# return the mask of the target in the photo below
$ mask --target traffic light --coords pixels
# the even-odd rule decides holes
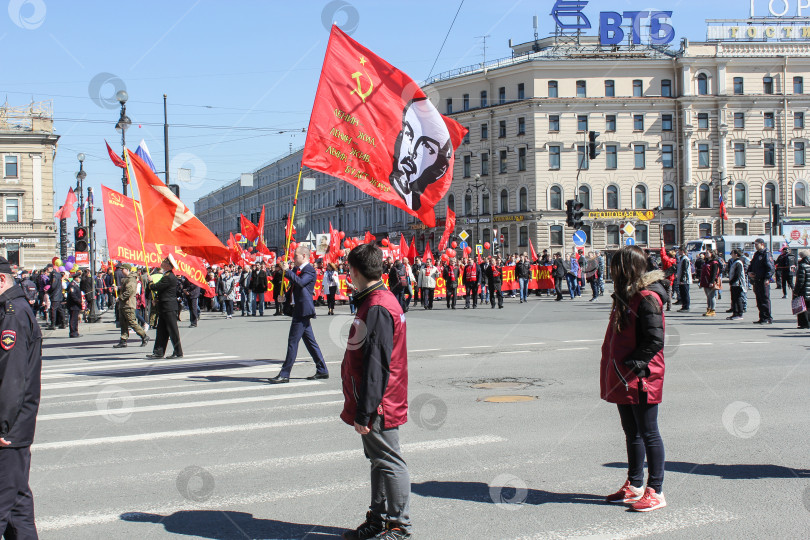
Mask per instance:
[[[589,141],[588,146],[588,154],[590,160],[596,159],[600,152],[597,149],[597,139],[600,134],[599,132],[589,131],[588,136]]]
[[[566,223],[568,227],[574,227],[574,208],[576,201],[574,200],[566,200]]]
[[[582,220],[584,215],[583,211],[584,205],[583,203],[576,200],[573,205],[572,223],[572,227],[576,230],[580,230],[584,224]]]
[[[781,228],[781,221],[780,204],[772,204],[772,223],[771,228],[772,234],[781,234],[780,230]]]
[[[75,228],[75,232],[74,236],[75,242],[75,252],[84,252],[88,251],[88,238],[89,236],[87,227],[81,226]]]
[[[178,198],[180,197],[180,192],[179,187],[181,187],[177,184],[168,184],[168,187],[173,194]]]

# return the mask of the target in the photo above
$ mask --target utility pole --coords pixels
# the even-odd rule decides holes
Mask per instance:
[[[167,115],[167,94],[163,94],[164,114],[164,160],[165,182],[168,187],[169,184],[170,177],[169,170],[169,143]]]

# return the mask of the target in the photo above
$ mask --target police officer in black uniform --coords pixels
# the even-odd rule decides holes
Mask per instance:
[[[150,288],[157,297],[157,308],[158,314],[157,333],[153,353],[146,357],[154,359],[163,358],[170,338],[174,349],[169,359],[179,358],[183,357],[180,335],[177,323],[178,319],[178,308],[177,293],[178,281],[173,271],[177,266],[173,256],[170,254],[161,264],[161,269],[164,273],[162,278],[156,283],[151,284]]]
[[[69,316],[69,338],[76,338],[81,337],[78,330],[79,320],[82,308],[81,274],[76,272],[69,284],[67,290],[67,298],[66,303]]]
[[[38,538],[34,518],[33,496],[29,486],[29,476],[31,456],[30,447],[33,441],[40,396],[42,333],[23,290],[15,284],[8,261],[0,256],[0,537],[31,540]]]

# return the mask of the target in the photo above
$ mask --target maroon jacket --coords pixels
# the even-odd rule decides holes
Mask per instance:
[[[355,295],[356,315],[349,333],[347,346],[341,369],[344,398],[344,408],[340,416],[343,421],[350,425],[359,424],[371,427],[375,414],[382,416],[384,429],[394,428],[406,423],[408,406],[407,396],[408,384],[407,350],[405,317],[399,302],[381,283]]]

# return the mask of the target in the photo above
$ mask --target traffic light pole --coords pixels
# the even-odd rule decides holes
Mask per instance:
[[[90,307],[89,321],[92,323],[98,322],[100,318],[97,312],[97,303],[96,276],[95,258],[96,250],[95,246],[94,225],[95,221],[93,217],[94,201],[92,187],[88,187],[87,199],[88,203],[88,214],[87,221],[89,230],[88,239],[91,278],[92,282],[92,299]]]

